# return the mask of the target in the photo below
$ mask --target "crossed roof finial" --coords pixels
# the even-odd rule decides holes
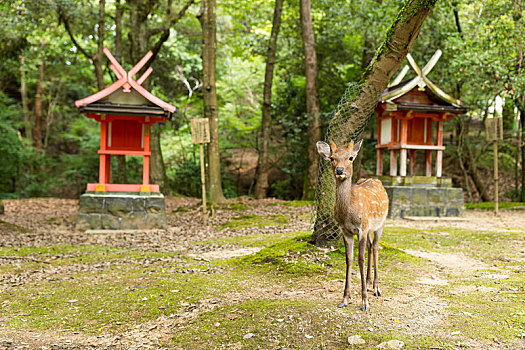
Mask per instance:
[[[104,48],[103,51],[111,63],[110,68],[115,74],[118,80],[111,85],[100,91],[86,98],[75,101],[75,106],[80,107],[95,102],[111,94],[122,87],[124,93],[130,93],[132,88],[134,89],[149,101],[158,106],[173,113],[177,108],[165,102],[153,95],[147,90],[141,86],[153,70],[151,66],[142,74],[137,81],[133,78],[154,54],[150,51],[128,72],[123,68],[107,48]]]
[[[403,95],[417,86],[419,90],[423,91],[427,86],[432,92],[443,100],[457,107],[464,105],[461,101],[447,94],[434,84],[427,76],[435,65],[442,54],[442,51],[438,49],[425,66],[421,69],[410,54],[407,54],[407,59],[410,65],[417,75],[416,77],[409,81],[400,88],[394,89],[381,96],[381,102],[390,101]],[[404,66],[402,70],[397,77],[393,80],[389,86],[390,87],[400,84],[402,80],[410,68],[408,66]]]

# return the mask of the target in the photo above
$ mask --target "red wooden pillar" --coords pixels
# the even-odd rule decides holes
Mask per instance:
[[[110,166],[110,160],[109,155],[104,154],[100,154],[99,173],[99,184],[105,184],[109,182],[108,173],[108,162]],[[107,136],[108,124],[105,119],[105,115],[102,115],[101,120],[101,139],[100,150],[104,152],[107,148]],[[103,190],[105,189],[100,189]]]
[[[148,153],[144,155],[143,166],[143,186],[148,186],[149,184],[150,162],[150,154],[148,154],[151,152],[150,147],[150,124],[145,124],[143,125],[144,131],[144,152]],[[144,192],[150,192],[148,191],[150,190],[146,191]]]
[[[402,176],[406,176],[407,160],[407,149],[405,148],[407,143],[408,127],[408,123],[407,119],[402,119],[401,122],[401,133],[400,137],[401,141],[400,160],[400,168],[399,175]]]
[[[442,175],[442,150],[437,150],[436,161],[436,177],[441,177]],[[436,140],[437,146],[442,146],[443,144],[443,124],[439,121],[437,121],[437,131]]]

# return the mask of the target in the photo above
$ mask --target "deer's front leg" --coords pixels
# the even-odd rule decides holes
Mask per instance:
[[[365,267],[365,250],[367,242],[367,235],[362,233],[359,237],[359,254],[358,259],[360,271],[361,278],[362,298],[362,311],[369,311],[369,306],[367,298],[367,289],[365,273],[364,269]]]
[[[367,289],[372,290],[372,281],[371,266],[373,261],[374,261],[373,257],[374,251],[372,248],[372,243],[369,235],[367,242],[367,254],[368,258],[367,262],[367,266],[366,281]]]
[[[351,274],[353,258],[353,254],[354,240],[353,236],[348,235],[343,233],[343,239],[345,247],[346,267],[346,271],[345,286],[344,290],[343,301],[337,307],[345,307],[348,305],[350,297],[350,286]]]

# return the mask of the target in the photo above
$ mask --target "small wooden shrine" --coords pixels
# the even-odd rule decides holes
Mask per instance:
[[[137,81],[134,77],[153,55],[151,51],[128,72],[123,69],[107,48],[104,48],[104,52],[111,63],[110,67],[118,79],[110,86],[88,97],[75,101],[76,107],[89,118],[93,118],[101,124],[100,159],[98,183],[87,184],[87,191],[136,192],[159,192],[159,185],[149,184],[149,176],[151,151],[150,144],[150,132],[152,124],[170,119],[176,108],[153,95],[141,86],[153,70],[150,66]],[[138,155],[143,156],[143,177],[142,184],[111,184],[111,155]]]
[[[445,93],[426,76],[434,66],[442,53],[439,49],[426,66],[421,71],[409,53],[406,58],[418,76],[408,81],[401,82],[408,69],[407,65],[381,96],[381,100],[376,107],[378,128],[377,159],[377,176],[383,175],[383,155],[385,150],[390,150],[390,176],[407,176],[407,154],[410,158],[410,175],[415,176],[416,156],[416,151],[420,150],[425,152],[425,176],[432,176],[432,153],[436,151],[435,177],[442,177],[442,155],[445,148],[443,144],[443,123],[451,119],[456,115],[465,113],[468,109],[462,102]],[[397,165],[399,153],[399,171]]]
[[[391,189],[390,197],[395,197],[395,191],[403,191],[403,198],[408,198],[407,205],[416,207],[414,200],[414,194],[418,199],[423,198],[420,204],[424,207],[429,199],[425,189],[414,190],[413,185],[442,188],[449,187],[452,191],[460,190],[451,188],[451,180],[442,178],[442,161],[445,148],[443,141],[443,123],[451,119],[456,115],[466,113],[468,109],[463,102],[447,94],[432,82],[427,75],[435,65],[442,53],[439,49],[421,70],[409,53],[406,58],[416,74],[415,78],[408,80],[402,81],[408,70],[407,65],[382,94],[376,107],[378,131],[377,146],[377,163],[376,174],[381,177],[383,173],[383,160],[384,154],[388,149],[390,163],[389,176],[381,178],[387,186],[397,186],[395,190]],[[409,212],[414,216],[453,216],[461,214],[461,210],[448,210],[445,204],[440,207],[440,198],[432,198],[436,209],[419,211],[415,208],[406,207],[398,213],[394,214],[396,206],[395,198],[391,198],[392,205],[391,216],[405,216]],[[416,151],[424,151],[424,176],[416,176]],[[463,206],[463,198],[456,193],[453,198],[458,201],[458,208]],[[436,152],[435,171],[432,171],[433,152]],[[443,190],[444,201],[448,200],[449,191]],[[406,188],[397,188],[402,185]]]
[[[177,108],[157,98],[141,85],[153,70],[150,66],[136,81],[134,76],[140,71],[152,56],[152,51],[148,52],[128,73],[123,68],[106,47],[103,51],[111,63],[110,68],[118,79],[114,83],[102,90],[88,97],[75,101],[76,108],[101,124],[99,152],[100,158],[98,182],[88,184],[86,193],[80,197],[77,225],[79,229],[140,229],[166,226],[164,199],[157,184],[150,184],[150,161],[151,153],[150,140],[151,126],[155,123],[171,119]],[[143,175],[141,184],[112,184],[111,173],[111,155],[138,155],[143,157]]]

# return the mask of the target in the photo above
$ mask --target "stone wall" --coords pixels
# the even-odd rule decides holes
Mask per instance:
[[[126,229],[142,229],[163,228],[167,227],[164,196],[159,193],[91,193],[82,194],[79,201],[79,211],[76,228],[80,230],[101,229],[117,230]]]
[[[465,211],[463,193],[462,188],[444,187],[440,187],[429,185],[424,186],[418,185],[404,185],[400,186],[384,185],[390,200],[389,217],[394,218],[400,218],[408,216],[419,216],[450,217],[463,216]]]

